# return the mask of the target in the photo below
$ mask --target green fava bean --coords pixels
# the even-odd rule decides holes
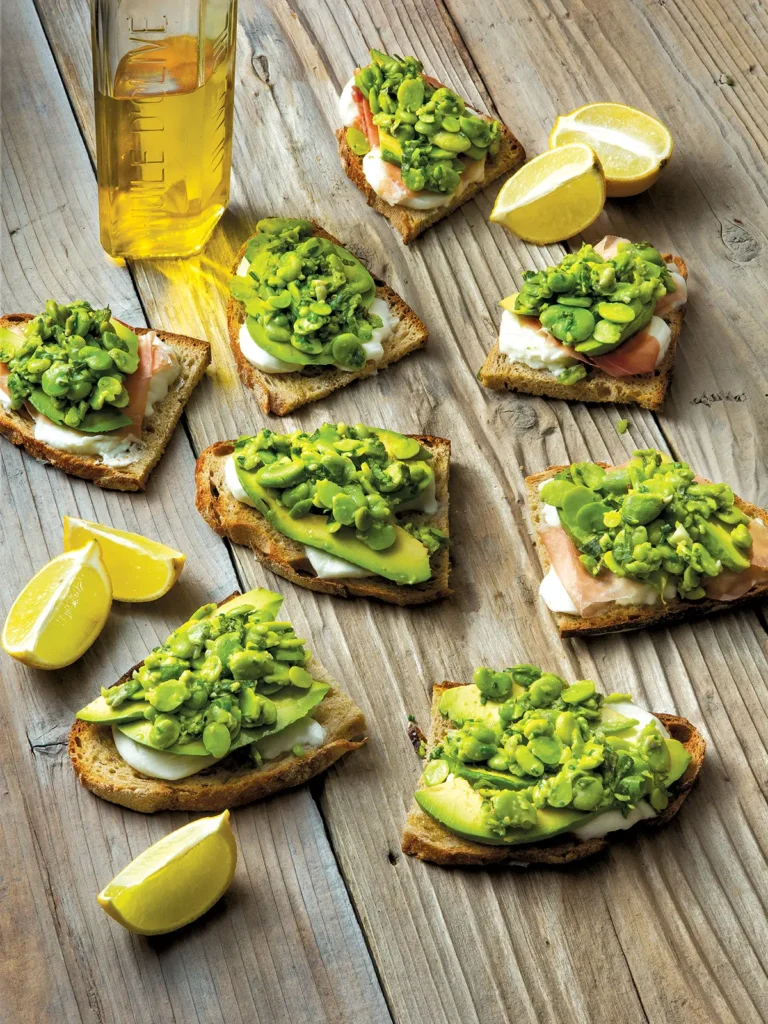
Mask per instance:
[[[309,689],[313,684],[313,678],[305,669],[297,665],[292,665],[288,673],[289,680],[291,684],[302,689]]]
[[[359,338],[351,333],[344,333],[336,336],[333,340],[331,348],[334,361],[338,366],[355,370],[362,368],[366,361],[365,351]]]
[[[515,749],[514,753],[515,759],[522,770],[527,774],[536,777],[541,776],[544,772],[544,764],[526,745],[520,744]]]
[[[669,797],[665,790],[660,788],[654,788],[650,795],[650,802],[652,807],[658,812],[665,810],[669,802]]]
[[[255,651],[239,650],[231,654],[228,663],[228,667],[232,674],[234,679],[238,681],[250,681],[262,678],[270,668],[273,662],[272,655],[265,651]]]
[[[625,303],[602,302],[597,305],[596,310],[598,316],[605,320],[615,323],[625,325],[635,319],[635,313],[631,306]]]
[[[603,786],[601,780],[595,776],[581,776],[574,781],[573,786],[574,793],[573,800],[573,805],[576,809],[584,811],[591,811],[599,804],[603,794]]]
[[[547,707],[559,698],[565,686],[565,681],[551,673],[544,673],[530,685],[528,693],[531,704],[535,707]]]
[[[235,653],[243,650],[240,640],[240,634],[237,632],[224,633],[211,644],[211,652],[217,657],[224,667],[228,667],[231,657]]]
[[[483,696],[495,700],[504,700],[510,695],[512,688],[512,678],[508,673],[500,672],[495,672],[485,667],[479,667],[474,671],[473,682]]]
[[[356,127],[351,126],[346,129],[346,138],[351,150],[358,156],[365,156],[370,150],[370,146],[366,135]]]
[[[564,305],[559,302],[546,307],[542,312],[540,319],[543,327],[556,338],[565,344],[573,345],[584,341],[591,336],[595,327],[595,318],[589,309]]]
[[[536,680],[541,677],[542,673],[541,669],[537,666],[530,664],[521,663],[512,667],[511,672],[514,682],[523,687],[528,688]]]
[[[573,798],[573,785],[571,779],[567,776],[558,777],[547,795],[547,805],[557,808],[567,807],[571,802]]]
[[[256,481],[263,487],[282,489],[292,487],[306,479],[306,468],[301,460],[282,460],[266,465],[259,469],[256,475]]]
[[[415,112],[422,106],[424,99],[425,83],[422,77],[417,78],[407,78],[403,80],[398,89],[397,94],[397,98],[399,106],[403,107],[406,111]]]
[[[147,693],[147,701],[160,712],[169,712],[175,710],[189,697],[190,693],[187,685],[180,680],[170,680],[159,684]]]
[[[165,749],[175,744],[179,737],[181,729],[178,719],[174,716],[164,714],[160,714],[154,721],[148,737],[151,745],[160,749]]]
[[[657,518],[666,505],[660,496],[653,494],[647,494],[637,493],[628,495],[622,502],[621,513],[624,521],[633,526],[645,525]]]
[[[557,718],[555,728],[555,733],[564,745],[569,746],[573,743],[574,731],[577,727],[577,720],[575,715],[571,711],[560,712]]]
[[[231,738],[230,733],[226,725],[218,722],[211,722],[204,728],[202,737],[205,748],[209,754],[215,757],[220,758],[226,755],[231,745]]]
[[[558,737],[542,736],[535,736],[528,741],[528,749],[541,761],[546,765],[555,765],[559,763],[563,748],[563,744]]]
[[[296,280],[301,275],[303,268],[303,262],[301,258],[297,253],[289,251],[285,253],[281,256],[279,265],[276,271],[276,276],[283,281],[288,282]]]
[[[565,689],[561,695],[561,699],[567,704],[579,704],[584,702],[594,695],[596,690],[595,683],[590,680],[583,680],[575,683]]]
[[[429,762],[425,767],[423,776],[425,785],[430,786],[436,785],[445,781],[449,773],[449,765],[443,760],[437,759]]]
[[[460,132],[459,133],[441,130],[431,137],[432,144],[452,154],[457,154],[462,153],[469,149],[472,144],[470,140]]]

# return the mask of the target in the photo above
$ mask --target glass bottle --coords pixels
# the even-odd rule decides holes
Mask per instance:
[[[111,256],[135,258],[185,256],[200,250],[228,205],[230,186],[237,0],[91,0],[98,189],[101,244]]]

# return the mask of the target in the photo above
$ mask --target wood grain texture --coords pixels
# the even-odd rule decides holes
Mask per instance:
[[[417,310],[431,330],[429,347],[371,381],[362,382],[285,421],[285,429],[343,417],[452,438],[454,458],[451,493],[455,600],[417,611],[341,601],[297,590],[288,595],[293,618],[320,658],[365,710],[373,736],[368,748],[330,771],[323,787],[321,807],[397,1024],[472,1024],[486,1022],[752,1024],[768,1016],[768,863],[768,640],[764,609],[745,610],[707,622],[594,641],[559,643],[551,618],[537,600],[539,572],[524,509],[524,475],[576,457],[623,461],[637,445],[669,447],[756,504],[768,505],[768,387],[759,312],[765,305],[766,200],[761,191],[766,150],[765,11],[742,0],[648,3],[470,0],[240,0],[232,204],[203,255],[191,260],[136,264],[132,269],[149,320],[212,340],[216,375],[198,389],[187,418],[194,450],[266,423],[254,399],[239,387],[226,342],[223,298],[232,257],[260,215],[311,215],[352,247]],[[531,155],[542,150],[555,114],[595,98],[621,99],[656,113],[670,124],[678,151],[657,185],[645,196],[609,203],[590,240],[609,229],[644,237],[688,260],[692,292],[670,397],[660,417],[635,409],[598,408],[485,392],[474,379],[498,328],[498,299],[518,286],[524,269],[549,263],[563,250],[528,247],[487,222],[495,189],[468,204],[405,250],[387,223],[368,208],[343,175],[335,153],[336,94],[371,45],[420,56],[430,72],[506,122]],[[404,734],[408,712],[427,722],[431,684],[447,677],[466,680],[477,663],[499,665],[530,659],[573,678],[591,676],[606,686],[630,691],[649,708],[684,715],[705,732],[709,752],[701,780],[676,822],[656,837],[618,841],[604,858],[566,871],[449,872],[399,856],[400,833],[420,769]],[[39,10],[85,137],[92,144],[89,42],[80,0],[38,0]],[[237,569],[248,584],[274,582],[244,549],[236,548]],[[614,428],[619,416],[632,424],[623,437]]]
[[[184,428],[179,427],[145,495],[107,493],[32,460],[4,440],[0,446],[0,504],[2,508],[0,614],[4,620],[13,599],[32,574],[61,550],[62,514],[71,514],[143,533],[187,552],[188,560],[178,585],[161,601],[147,605],[115,605],[103,634],[82,660],[60,673],[29,670],[0,654],[0,960],[1,1020],[14,1024],[55,1021],[119,1024],[181,1022],[337,1023],[364,1019],[386,1024],[390,1017],[315,801],[307,788],[232,813],[240,855],[234,883],[224,898],[202,921],[175,934],[148,940],[132,936],[107,918],[96,902],[96,893],[144,847],[190,819],[188,814],[158,814],[149,819],[98,800],[78,785],[66,753],[66,737],[75,711],[160,641],[201,603],[224,598],[239,586],[228,551],[194,512],[194,455]],[[146,322],[128,270],[107,259],[97,241],[95,181],[91,165],[31,1],[3,3],[3,308],[37,311],[52,294],[59,302],[86,295],[94,304],[110,302],[115,313],[134,324]],[[294,596],[283,586],[289,615]]]

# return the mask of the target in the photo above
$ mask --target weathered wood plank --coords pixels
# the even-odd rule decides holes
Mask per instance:
[[[310,213],[355,248],[415,306],[433,331],[429,348],[370,382],[357,385],[284,423],[306,427],[329,416],[451,436],[456,460],[452,494],[456,596],[453,602],[411,611],[294,593],[295,617],[318,652],[363,704],[374,732],[370,748],[330,771],[322,793],[326,818],[395,1017],[399,1022],[550,1021],[747,1021],[768,1013],[768,979],[759,953],[768,944],[768,815],[766,811],[768,636],[755,611],[653,633],[561,645],[535,594],[540,574],[523,512],[522,475],[574,456],[622,460],[637,445],[671,445],[711,475],[731,478],[744,495],[766,504],[764,376],[754,312],[765,295],[751,241],[739,241],[737,218],[761,246],[765,207],[757,188],[761,143],[741,139],[736,111],[748,109],[750,126],[763,123],[759,74],[742,104],[711,82],[712,55],[755,53],[756,14],[732,15],[725,44],[711,45],[703,68],[699,38],[686,19],[725,24],[718,6],[558,4],[442,4],[429,0],[353,0],[340,4],[273,0],[268,4],[241,3],[232,209],[200,259],[135,267],[139,289],[153,323],[172,311],[181,329],[206,331],[216,346],[216,387],[203,392],[189,419],[196,448],[264,422],[252,399],[238,388],[223,334],[227,266],[248,229],[262,215]],[[407,250],[342,176],[334,156],[335,94],[372,44],[421,56],[432,73],[503,117],[533,153],[542,148],[556,110],[608,95],[655,110],[671,124],[679,143],[676,159],[651,194],[610,207],[600,226],[638,232],[691,256],[692,302],[672,396],[660,421],[635,409],[592,408],[486,393],[473,380],[498,324],[497,300],[519,283],[521,270],[556,255],[517,242],[486,222],[493,194],[470,203]],[[567,872],[449,872],[409,861],[399,854],[399,834],[420,768],[403,735],[408,712],[426,717],[431,683],[446,677],[466,678],[479,662],[502,663],[534,659],[573,677],[587,675],[630,691],[654,710],[676,710],[703,726],[711,745],[704,777],[677,822],[656,838],[618,843],[606,858]],[[41,0],[40,6],[79,116],[88,121],[90,85],[86,35],[61,30],[84,16],[72,0]],[[690,403],[711,389],[749,396],[742,402]],[[246,551],[234,549],[244,578],[261,581],[264,575]],[[619,414],[632,422],[623,439],[614,430]]]
[[[75,711],[102,685],[117,678],[202,602],[223,598],[239,586],[228,552],[194,513],[194,456],[184,429],[179,428],[145,495],[105,492],[39,464],[3,441],[0,445],[0,496],[2,503],[0,616],[4,618],[14,597],[33,572],[61,550],[61,515],[68,513],[145,533],[184,550],[190,557],[180,581],[169,596],[150,606],[116,606],[101,638],[77,665],[56,674],[27,670],[2,654],[0,697],[0,801],[3,824],[0,841],[0,972],[3,994],[3,1021],[161,1022],[327,1022],[390,1019],[317,807],[307,788],[232,814],[241,852],[235,882],[223,901],[201,922],[172,936],[150,940],[133,937],[109,920],[94,901],[96,892],[139,851],[190,818],[184,814],[163,814],[148,818],[100,801],[78,786],[66,755],[66,737]],[[89,160],[32,4],[21,0],[3,5],[3,308],[34,311],[52,294],[60,301],[82,295],[106,303],[131,323],[143,323],[141,304],[127,270],[107,259],[97,241],[95,180]]]

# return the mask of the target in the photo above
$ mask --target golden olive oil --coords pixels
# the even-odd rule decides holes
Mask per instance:
[[[101,243],[110,256],[143,258],[191,255],[202,247],[228,204],[232,145],[234,38],[229,22],[217,40],[201,40],[191,35],[166,35],[157,29],[135,28],[130,38],[133,47],[120,57],[111,85],[104,91],[95,75],[95,102],[99,206]]]

